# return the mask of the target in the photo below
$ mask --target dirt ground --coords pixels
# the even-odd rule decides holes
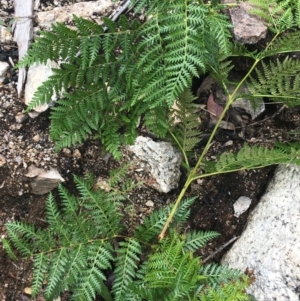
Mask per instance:
[[[96,177],[106,178],[110,169],[120,166],[121,162],[116,162],[104,152],[99,141],[90,139],[81,145],[62,150],[55,154],[53,144],[49,137],[49,112],[43,113],[34,119],[28,118],[20,123],[16,122],[16,117],[25,107],[22,98],[17,97],[15,89],[17,78],[17,71],[10,68],[6,82],[0,88],[0,157],[0,161],[5,160],[0,169],[0,239],[7,237],[5,223],[12,221],[22,221],[45,227],[44,215],[46,195],[38,196],[30,193],[29,180],[25,175],[28,168],[31,164],[45,169],[56,168],[65,180],[64,184],[71,192],[75,192],[72,174],[82,176],[87,172],[92,172]],[[196,200],[191,211],[191,216],[185,229],[214,230],[221,234],[218,238],[212,241],[204,248],[198,251],[204,260],[215,251],[234,237],[239,237],[247,225],[247,219],[248,215],[258,202],[274,172],[275,167],[262,168],[264,169],[239,172],[209,178],[192,184],[186,196],[197,196]],[[289,133],[300,126],[299,108],[290,109],[282,108],[282,104],[266,104],[266,111],[257,119],[248,125],[248,131],[243,139],[229,132],[220,130],[215,141],[209,152],[208,156],[215,156],[226,151],[237,151],[245,142],[272,146],[276,139],[284,143],[292,139]],[[12,261],[1,246],[0,251],[0,301],[31,301],[30,295],[25,294],[25,288],[30,288],[32,277],[32,263],[28,261]],[[167,194],[159,193],[145,185],[135,190],[130,196],[136,210],[138,220],[152,210],[173,202],[184,183],[185,177],[183,173],[178,189],[174,190]],[[250,209],[238,218],[234,217],[233,204],[241,196],[248,196],[252,201]],[[0,49],[1,60],[8,61],[8,56],[17,61],[17,47],[13,46]],[[207,113],[202,113],[202,133],[209,133],[207,126],[209,117]],[[211,261],[219,262],[222,256],[228,249],[230,245],[212,257]],[[137,181],[137,174],[130,168],[128,176]],[[148,200],[154,201],[154,207],[150,208],[145,205]],[[195,151],[196,155],[200,153],[203,146],[200,144]],[[35,300],[40,301],[44,300],[42,293]],[[60,299],[68,300],[67,294]],[[148,178],[143,178],[145,184]],[[122,161],[126,162],[126,155]],[[292,138],[298,138],[297,134]]]

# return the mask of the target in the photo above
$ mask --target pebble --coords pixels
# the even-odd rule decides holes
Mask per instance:
[[[4,166],[6,164],[6,160],[5,156],[4,156],[0,154],[0,167]]]
[[[148,207],[154,207],[154,202],[150,200],[148,201],[147,201],[145,205]]]
[[[18,124],[19,123],[23,123],[28,117],[28,116],[20,112],[15,116],[15,119]]]
[[[40,137],[38,133],[37,135],[36,135],[32,138],[34,142],[39,142],[40,141]]]

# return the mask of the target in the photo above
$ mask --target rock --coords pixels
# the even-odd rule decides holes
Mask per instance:
[[[134,153],[138,158],[140,160],[146,162],[148,167],[149,167],[149,171],[156,181],[157,182],[152,183],[153,188],[154,188],[161,192],[167,193],[178,186],[178,182],[181,174],[180,170],[181,160],[181,155],[170,143],[166,142],[155,142],[151,139],[146,137],[139,136],[136,140],[134,145],[127,148]]]
[[[11,43],[13,41],[13,37],[11,32],[4,26],[0,26],[0,43],[4,44],[9,43]]]
[[[223,258],[222,263],[241,270],[249,269],[253,269],[256,280],[248,289],[249,293],[253,294],[258,301],[277,300],[299,301],[300,277],[300,239],[300,166],[290,165],[286,165],[277,167],[275,175],[266,192],[257,206],[249,216],[248,225],[241,237]]]
[[[257,17],[249,14],[249,10],[253,8],[249,3],[245,2],[240,2],[239,7],[231,8],[229,11],[233,26],[233,33],[235,40],[243,44],[255,44],[260,40],[265,38],[267,34],[267,28],[261,20]]]
[[[154,202],[150,200],[148,201],[144,204],[148,207],[154,207]]]
[[[33,97],[34,94],[40,85],[50,77],[53,73],[52,68],[59,68],[58,64],[49,60],[48,61],[46,65],[40,64],[33,64],[33,65],[29,67],[27,78],[27,82],[25,88],[25,104],[28,105],[31,101]],[[34,109],[35,111],[40,113],[45,111],[49,108],[49,104],[44,104],[40,106],[39,106]],[[55,95],[54,97],[53,95],[53,102],[56,98]]]
[[[25,176],[30,178],[34,178],[32,182],[30,182],[31,192],[32,194],[41,195],[45,194],[49,192],[58,186],[58,183],[63,182],[64,182],[64,180],[61,176],[56,169],[51,169],[48,171],[43,170],[45,169],[38,168],[32,165],[28,167],[28,172]]]
[[[23,123],[26,119],[27,121],[28,115],[26,115],[20,112],[18,112],[15,117],[17,123]]]
[[[233,205],[234,209],[234,216],[238,218],[240,215],[247,211],[247,210],[251,204],[251,200],[250,198],[245,196],[241,196]]]
[[[0,154],[0,167],[1,167],[5,166],[7,161],[5,156],[4,156]]]
[[[4,82],[4,81],[6,77],[6,72],[7,72],[9,68],[9,64],[5,62],[0,61],[0,83]]]
[[[82,2],[71,5],[64,7],[57,7],[50,11],[40,12],[36,12],[36,20],[40,26],[46,29],[50,29],[52,23],[57,22],[63,22],[61,23],[69,22],[73,20],[73,14],[79,17],[88,18],[91,16],[96,15],[103,14],[107,9],[113,5],[112,1],[108,0],[99,0],[101,1],[89,2]]]

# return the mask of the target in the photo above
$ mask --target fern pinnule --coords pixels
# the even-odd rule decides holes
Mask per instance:
[[[256,69],[256,77],[250,75],[250,79],[247,85],[252,97],[267,97],[275,101],[280,101],[284,102],[287,106],[294,106],[299,104],[299,100],[300,94],[299,90],[300,86],[300,77],[299,73],[300,69],[300,62],[289,57],[286,57],[282,62],[278,58],[275,62],[271,62],[267,65],[266,63],[262,62],[262,70]]]

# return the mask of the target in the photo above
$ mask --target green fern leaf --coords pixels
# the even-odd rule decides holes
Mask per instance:
[[[115,279],[112,290],[114,293],[116,301],[122,301],[126,295],[128,289],[136,275],[136,271],[138,267],[137,263],[140,261],[139,257],[141,253],[141,247],[138,241],[134,239],[129,239],[128,241],[119,243],[118,256],[116,262],[116,267],[114,271]]]
[[[194,231],[189,233],[188,233],[185,238],[185,242],[183,247],[185,251],[190,251],[194,252],[196,251],[205,245],[210,240],[220,235],[216,232],[212,231],[205,231],[207,232],[199,231]]]
[[[300,153],[299,149],[295,149],[292,147],[286,146],[288,147],[282,148],[274,147],[273,149],[269,149],[265,147],[259,147],[255,146],[249,147],[246,143],[241,150],[237,154],[229,153],[224,153],[218,158],[217,162],[205,161],[203,167],[203,168],[208,174],[221,173],[225,173],[239,170],[248,169],[260,168],[276,164],[300,164],[300,156],[299,158]]]
[[[176,106],[171,112],[172,116],[170,121],[173,126],[171,129],[171,133],[176,143],[179,147],[183,154],[187,154],[192,151],[195,146],[200,142],[200,133],[198,129],[199,127],[199,118],[197,110],[197,106],[192,102],[195,98],[189,90],[185,88],[185,90],[179,97],[175,104]]]
[[[290,57],[286,57],[282,62],[278,59],[274,63],[272,62],[268,65],[262,61],[262,70],[256,69],[256,77],[250,75],[250,80],[247,84],[252,97],[267,97],[275,101],[283,101],[285,104],[293,106],[299,104],[300,92],[299,93],[300,83],[300,78],[299,74],[300,68],[300,62],[296,60],[291,59]]]

